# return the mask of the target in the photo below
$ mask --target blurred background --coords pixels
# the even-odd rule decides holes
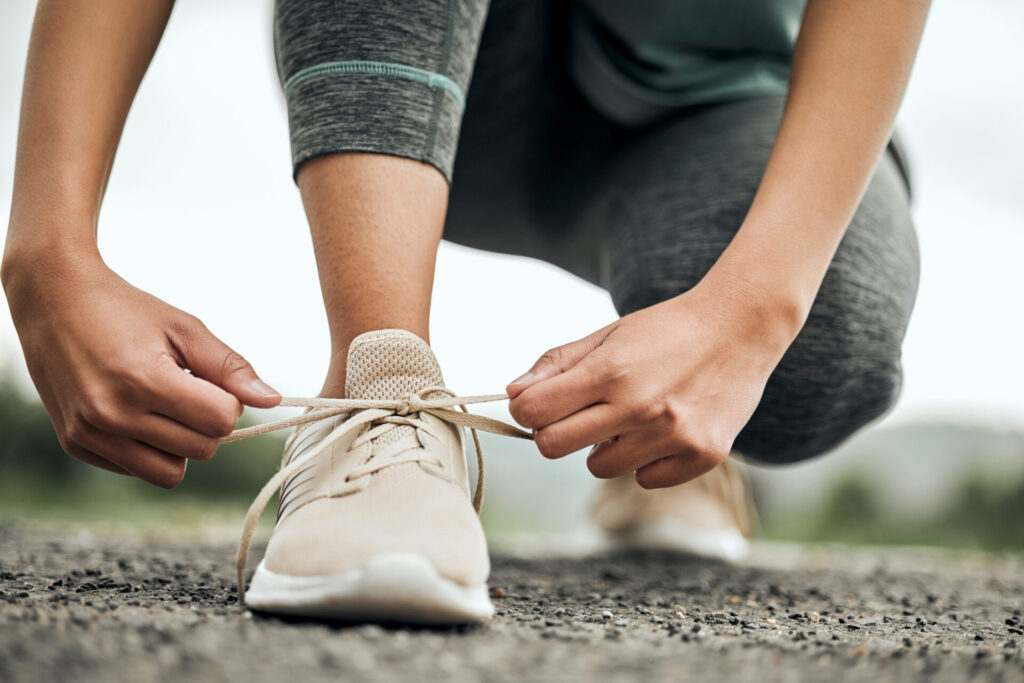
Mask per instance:
[[[1017,77],[1024,71],[1024,5],[1017,0],[935,1],[898,125],[911,156],[923,270],[917,307],[904,348],[905,387],[901,402],[890,414],[825,458],[781,469],[752,468],[765,539],[932,544],[1003,550],[1024,550],[1024,282],[1024,91]],[[203,319],[214,332],[247,357],[267,381],[287,395],[314,396],[328,361],[328,339],[306,223],[290,170],[286,115],[272,63],[270,2],[180,0],[130,115],[101,216],[100,246],[108,263],[130,282]],[[32,388],[6,307],[0,305],[0,520],[49,520],[98,527],[200,533],[239,522],[246,506],[276,467],[283,436],[225,446],[211,463],[192,463],[184,485],[172,493],[86,467],[63,454]],[[437,270],[431,337],[451,388],[462,394],[494,393],[527,368],[544,349],[579,338],[615,319],[607,294],[543,263],[443,244]],[[544,461],[528,443],[483,436],[489,471],[485,522],[490,534],[585,532],[594,486],[580,453],[557,462]],[[0,7],[0,210],[9,209],[22,76],[34,4],[31,0],[5,0]],[[484,413],[508,420],[498,407]]]

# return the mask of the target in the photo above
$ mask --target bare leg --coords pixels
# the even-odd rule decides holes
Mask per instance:
[[[348,346],[354,337],[364,332],[384,328],[400,328],[413,332],[429,342],[429,315],[436,256],[443,229],[449,188],[443,175],[430,164],[393,156],[358,153],[346,153],[315,158],[302,166],[297,178],[310,226],[331,337],[331,361],[321,395],[328,397],[343,397]]]

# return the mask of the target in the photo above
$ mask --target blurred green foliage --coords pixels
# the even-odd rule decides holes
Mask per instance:
[[[964,541],[969,541],[985,548],[1024,548],[1024,481],[1018,482],[1015,486],[1001,491],[997,490],[986,480],[980,477],[973,477],[964,483],[944,519],[939,520],[939,524],[946,534],[956,535]]]
[[[764,531],[769,536],[805,542],[839,542],[857,544],[901,544],[953,546],[994,551],[1019,551],[1024,548],[1024,479],[1009,486],[998,486],[988,478],[978,475],[966,478],[940,512],[923,520],[906,520],[888,511],[868,478],[860,474],[851,474],[836,480],[818,508],[804,514],[798,519],[767,519]]]

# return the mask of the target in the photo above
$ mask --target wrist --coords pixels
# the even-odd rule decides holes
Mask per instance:
[[[72,274],[106,267],[94,242],[82,244],[73,242],[62,244],[51,244],[43,240],[20,243],[9,239],[0,262],[0,278],[12,315],[17,317],[19,311],[27,306],[32,308],[42,292],[52,291],[52,287],[71,286]]]
[[[695,289],[701,290],[715,302],[715,307],[733,320],[745,334],[756,341],[758,345],[774,351],[779,358],[794,340],[806,321],[814,296],[792,282],[775,274],[765,273],[756,268],[735,268],[727,263],[715,265],[702,279]]]

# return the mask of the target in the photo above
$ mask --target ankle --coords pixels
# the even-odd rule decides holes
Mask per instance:
[[[345,361],[343,357],[339,364],[332,360],[325,379],[319,394],[320,398],[346,398],[345,383],[346,385]]]

